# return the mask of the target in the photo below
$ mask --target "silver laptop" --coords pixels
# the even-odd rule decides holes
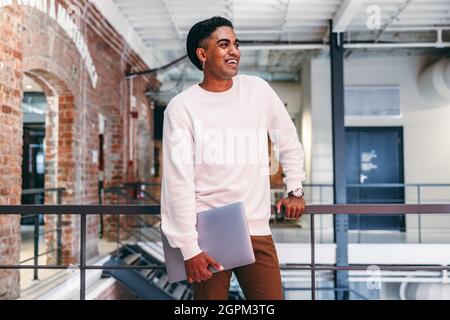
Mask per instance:
[[[255,259],[247,223],[244,207],[242,202],[235,203],[203,211],[197,214],[197,223],[198,241],[200,249],[212,257],[223,266],[225,271],[231,269],[249,264],[254,263]],[[166,267],[168,279],[170,283],[187,280],[183,256],[180,249],[171,247],[163,232],[161,231]],[[213,272],[218,272],[210,266],[209,270]]]

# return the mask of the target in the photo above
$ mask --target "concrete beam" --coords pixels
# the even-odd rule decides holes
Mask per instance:
[[[363,0],[345,0],[341,5],[335,15],[333,19],[333,32],[338,33],[346,31],[347,28],[355,16],[358,12],[365,1]]]

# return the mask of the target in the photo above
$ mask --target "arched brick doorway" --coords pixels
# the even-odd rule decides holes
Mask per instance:
[[[65,188],[62,198],[63,204],[98,204],[98,193],[96,183],[98,179],[98,164],[94,163],[92,153],[97,147],[96,133],[99,128],[93,124],[98,113],[96,102],[93,98],[95,92],[79,53],[74,43],[60,26],[47,15],[27,6],[23,6],[23,27],[22,38],[23,72],[39,84],[46,94],[48,105],[46,113],[45,188]],[[79,239],[80,232],[79,215],[69,213],[63,216],[62,249],[62,263],[66,265],[79,262]],[[87,258],[98,255],[98,239],[99,217],[91,214],[87,219]],[[46,234],[47,249],[52,250],[56,247],[56,232]],[[56,217],[46,217],[46,231],[55,229]],[[45,198],[45,204],[56,204],[56,196],[48,193]],[[49,254],[48,263],[56,263],[56,254]]]
[[[43,90],[47,99],[47,106],[45,120],[45,189],[56,188],[64,188],[66,192],[62,193],[64,204],[75,203],[74,191],[75,185],[74,174],[75,166],[74,133],[76,129],[74,124],[75,110],[75,102],[72,93],[64,82],[51,72],[43,69],[34,68],[25,71],[25,75],[34,80]],[[62,264],[73,263],[77,261],[75,254],[78,250],[78,217],[68,214],[63,216],[62,245]],[[56,229],[57,216],[47,215],[45,219],[45,225],[46,251],[51,252],[47,257],[47,263],[51,264],[56,263],[57,244]],[[57,193],[45,193],[45,204],[57,204]],[[25,66],[30,67],[31,62],[25,59]]]
[[[55,0],[58,7],[67,9],[72,5],[81,9],[74,17],[87,46],[98,77],[93,77],[91,67],[71,36],[53,17],[30,5],[8,6],[0,9],[0,95],[0,101],[5,101],[0,107],[0,115],[5,117],[0,122],[0,147],[11,150],[11,154],[0,153],[0,162],[5,164],[5,170],[0,176],[0,181],[9,188],[0,188],[0,204],[19,204],[21,193],[21,155],[22,151],[21,130],[21,90],[24,73],[35,80],[45,91],[49,106],[46,117],[46,172],[45,187],[65,187],[67,191],[63,196],[63,204],[98,204],[99,161],[99,113],[106,119],[106,128],[103,132],[105,160],[103,167],[104,186],[120,185],[126,181],[128,176],[137,178],[136,171],[137,162],[130,166],[129,146],[133,146],[135,160],[149,152],[136,152],[134,133],[130,124],[131,94],[137,97],[136,110],[149,108],[148,100],[144,93],[148,85],[155,87],[159,84],[153,76],[136,79],[133,91],[124,75],[131,71],[145,70],[149,68],[122,37],[113,29],[90,2],[86,0],[75,1]],[[8,246],[0,247],[0,264],[18,264],[20,256],[20,218],[1,216],[0,221],[0,242],[8,240]],[[67,214],[64,228],[65,264],[77,262],[79,254],[79,229],[78,216]],[[19,294],[19,272],[12,270],[0,271],[0,299],[15,297]],[[89,216],[87,220],[87,258],[97,256],[99,221],[97,216]],[[48,195],[44,201],[48,204],[57,202],[54,196]],[[50,247],[55,245],[54,240],[48,236],[47,240]],[[139,130],[143,134],[150,134],[145,130]]]

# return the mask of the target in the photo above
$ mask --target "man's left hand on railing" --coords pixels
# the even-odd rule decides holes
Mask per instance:
[[[283,205],[284,209],[285,217],[293,219],[297,219],[301,217],[304,213],[305,212],[306,204],[303,197],[299,198],[294,196],[289,196],[287,197],[282,199],[278,201],[276,205],[278,215],[281,211],[281,208]]]

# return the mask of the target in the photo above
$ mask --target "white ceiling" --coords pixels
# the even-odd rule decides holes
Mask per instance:
[[[334,31],[345,32],[345,42],[359,43],[376,42],[407,42],[410,48],[421,42],[426,42],[432,47],[438,39],[438,29],[443,28],[443,43],[439,42],[437,46],[449,46],[450,36],[450,0],[376,0],[372,1],[358,0],[91,0],[109,21],[128,41],[131,45],[152,68],[166,64],[184,55],[185,39],[190,27],[198,21],[219,15],[229,18],[233,23],[239,40],[254,42],[241,45],[242,52],[241,70],[258,73],[266,78],[285,79],[296,80],[303,57],[318,54],[327,49],[329,20],[333,20]],[[374,11],[379,9],[381,19],[379,28],[374,30],[368,28],[367,23]],[[188,78],[198,77],[199,73],[192,67],[185,68]],[[172,75],[179,76],[182,66],[172,70]]]

